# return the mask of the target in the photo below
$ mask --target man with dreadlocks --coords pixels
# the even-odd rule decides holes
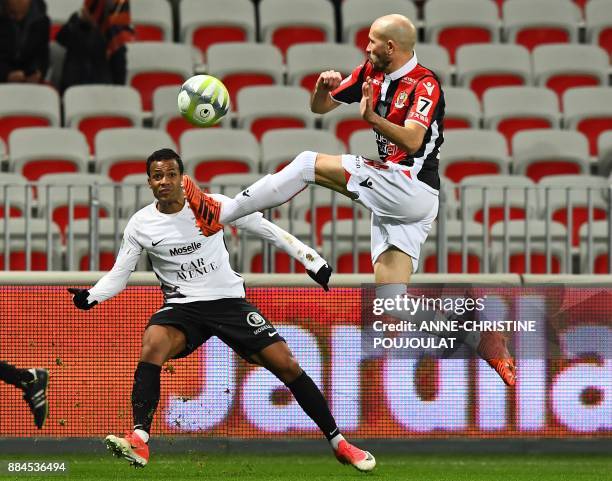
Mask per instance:
[[[62,73],[61,88],[62,92],[72,85],[111,83],[121,85],[126,83],[126,43],[133,40],[134,35],[130,25],[131,20],[130,13],[129,0],[85,0],[80,12],[75,12],[58,33],[56,38],[57,42],[66,48],[66,57]]]

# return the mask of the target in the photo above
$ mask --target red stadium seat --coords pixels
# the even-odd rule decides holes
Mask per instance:
[[[565,123],[566,127],[577,130],[588,137],[590,149],[590,155],[598,156],[598,140],[601,134],[612,129],[612,88],[608,87],[584,87],[569,90],[564,94],[563,99],[565,119]]]
[[[448,252],[447,263],[447,269],[448,273],[464,273],[462,267],[462,256],[461,252]],[[437,255],[436,253],[426,256],[423,262],[423,273],[439,273]],[[468,253],[467,258],[467,273],[475,274],[481,272],[481,258],[477,255],[472,253]]]
[[[278,47],[283,54],[293,45],[301,43],[324,42],[334,42],[334,15],[333,8],[330,2],[326,0],[292,0],[291,8],[287,8],[285,0],[262,0],[259,5],[259,16],[261,33],[265,42],[270,43]]]
[[[336,138],[343,142],[345,146],[348,146],[350,137],[357,131],[366,130],[371,131],[371,125],[364,121],[361,116],[359,110],[359,104],[355,103],[338,108],[333,110],[322,117],[322,122],[323,128],[334,134]]]
[[[440,173],[456,183],[469,176],[492,174],[507,174],[508,156],[507,147],[502,136],[498,132],[475,129],[461,129],[461,130],[445,132],[445,155],[441,158]]]
[[[535,47],[545,44],[556,44],[574,42],[578,42],[578,24],[580,17],[578,9],[568,1],[557,2],[552,6],[550,0],[507,0],[503,6],[503,15],[505,35],[509,42],[521,45],[532,51]]]
[[[259,147],[255,138],[248,131],[228,129],[212,129],[188,130],[180,137],[180,149],[186,172],[193,176],[199,183],[206,183],[216,176],[226,174],[236,174],[256,172],[259,158]],[[232,148],[228,149],[229,144]]]
[[[193,75],[193,63],[190,46],[167,42],[129,42],[127,54],[128,60],[128,84],[139,91],[144,111],[151,111],[154,91],[159,87],[170,85],[180,86],[186,79]]]
[[[289,255],[281,251],[275,250],[274,257],[274,273],[279,273],[283,274],[287,273],[291,273],[291,263],[293,262],[294,273],[304,273],[305,269],[303,265],[295,260],[291,259]],[[250,272],[255,273],[264,273],[263,264],[263,253],[259,253],[250,258]]]
[[[23,250],[11,252],[9,257],[10,266],[10,270],[15,271],[26,271],[27,261],[25,247]],[[31,253],[31,270],[36,271],[43,271],[47,270],[47,256],[46,251],[43,247],[41,250],[33,251]],[[5,270],[4,256],[3,254],[0,258],[0,270]]]
[[[585,19],[587,39],[591,44],[598,45],[602,48],[607,51],[608,55],[612,56],[612,11],[609,0],[590,0],[586,6]]]
[[[533,53],[534,74],[538,85],[545,86],[555,91],[561,99],[566,90],[573,87],[606,85],[609,60],[607,53],[601,48],[590,45],[564,45],[547,45],[536,48]]]
[[[0,127],[0,139],[7,143],[11,132],[19,128],[30,127],[60,126],[60,103],[59,96],[55,90],[48,86],[42,85],[5,83],[0,85]]]
[[[237,99],[238,94],[243,88],[262,85],[282,84],[283,70],[282,55],[276,47],[270,45],[250,43],[239,44],[230,43],[212,45],[208,51],[208,69],[211,74],[222,80],[229,91],[232,111],[238,108]]]
[[[459,85],[471,88],[481,100],[487,90],[492,87],[517,86],[528,84],[531,79],[531,62],[528,50],[521,46],[515,45],[501,45],[492,44],[488,45],[470,45],[461,47],[457,53],[457,73]]]
[[[488,90],[483,97],[484,124],[486,128],[495,129],[502,133],[506,138],[510,152],[512,152],[512,140],[517,132],[535,129],[555,128],[559,126],[560,113],[558,107],[558,100],[553,92],[544,88],[530,87],[501,87]]]
[[[358,269],[356,273],[353,269],[353,259],[355,254],[351,252],[338,255],[337,260],[337,273],[355,273],[366,274],[374,272],[370,252],[368,251],[356,253],[358,257],[357,262]]]
[[[455,57],[457,49],[464,45],[482,43],[498,42],[498,14],[496,6],[489,0],[460,0],[450,3],[443,0],[430,0],[425,5],[424,15],[426,23],[426,42],[431,43],[436,43],[446,48],[449,53],[451,62],[455,63]]]
[[[135,32],[135,41],[141,42],[144,41],[173,41],[173,28],[172,13],[170,3],[166,0],[132,0],[130,3],[130,9],[131,19]]]
[[[312,128],[314,124],[314,116],[309,108],[310,93],[300,87],[262,86],[244,88],[238,95],[239,112],[238,123],[241,128],[249,129],[259,141],[265,132],[277,129],[298,128]]]
[[[85,136],[90,148],[90,152],[94,152],[95,137],[100,131],[111,128],[140,127],[142,116],[141,100],[138,91],[131,87],[123,86],[95,85],[84,85],[82,86],[74,86],[67,89],[64,95],[65,115],[65,121],[68,126],[79,129]]]

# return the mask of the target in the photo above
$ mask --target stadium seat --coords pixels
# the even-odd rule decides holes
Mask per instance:
[[[612,130],[612,87],[583,87],[566,90],[563,98],[565,123],[564,121],[564,127],[577,130],[586,135],[589,140],[590,150],[590,154],[594,156],[598,155],[597,148],[598,138],[604,131]]]
[[[610,238],[608,220],[594,221],[591,226],[591,243],[592,272],[589,263],[589,225],[586,223],[581,226],[579,231],[580,241],[579,251],[580,257],[581,273],[608,274],[612,273],[608,268],[610,248],[609,250]]]
[[[259,4],[259,16],[260,36],[264,42],[276,45],[284,55],[289,47],[298,43],[321,42],[333,42],[335,38],[334,12],[332,4],[327,0],[292,0],[290,8],[287,8],[286,0],[262,0]]]
[[[488,222],[489,227],[498,222],[503,222],[505,217],[504,192],[507,192],[508,220],[513,220],[529,218],[534,218],[537,212],[537,199],[534,182],[529,178],[517,175],[484,175],[467,177],[462,180],[459,186],[460,198],[460,207],[459,214],[460,218],[474,220],[481,223],[485,223],[485,191],[489,217]],[[463,209],[466,209],[466,215],[463,215]]]
[[[451,66],[449,54],[445,48],[435,44],[417,44],[415,51],[417,55],[418,62],[422,65],[432,70],[443,85],[451,86]]]
[[[151,153],[162,148],[171,148],[177,150],[171,138],[165,131],[141,128],[126,128],[124,129],[107,129],[98,133],[95,138],[96,156],[96,171],[109,176],[113,181],[120,182],[126,175],[146,172],[146,160]]]
[[[608,55],[612,57],[612,8],[610,0],[591,0],[586,4],[585,17],[587,40],[592,44],[597,45],[607,51]]]
[[[314,115],[309,109],[310,93],[301,87],[275,86],[256,86],[243,88],[238,95],[238,124],[240,128],[249,129],[259,141],[264,133],[272,129],[295,128],[303,127],[308,128],[314,127]]]
[[[371,125],[362,119],[360,112],[359,103],[352,103],[354,104],[341,105],[333,110],[321,116],[322,127],[333,133],[339,140],[343,142],[345,146],[348,146],[350,137],[354,132],[361,130],[371,130]]]
[[[483,235],[483,228],[482,224],[471,221],[446,220],[446,233],[447,259],[447,272],[455,274],[460,273],[468,273],[473,274],[480,273],[484,266]],[[438,235],[439,223],[435,221],[427,238],[421,249],[418,272],[425,273],[437,273],[441,271],[438,265]],[[466,269],[463,268],[462,224],[465,229],[465,249]]]
[[[443,0],[429,0],[425,5],[424,11],[425,25],[425,42],[442,45],[449,52],[451,63],[455,63],[456,50],[463,45],[478,43],[495,43],[499,41],[499,23],[497,7],[489,0],[457,0],[450,2]]]
[[[546,88],[528,87],[500,87],[487,90],[483,97],[483,115],[485,128],[495,129],[502,133],[506,138],[511,153],[513,136],[518,132],[531,129],[558,128],[560,124],[560,116],[557,99],[554,93]]]
[[[237,110],[236,96],[242,88],[260,85],[282,84],[283,78],[283,61],[281,52],[275,47],[270,45],[251,43],[230,43],[226,44],[216,44],[211,46],[208,51],[208,72],[222,81],[228,89],[231,100],[231,110]]]
[[[562,130],[542,129],[535,129],[518,133],[513,140],[513,172],[521,175],[525,175],[536,182],[545,176],[571,174],[580,175],[589,173],[588,152],[588,142],[585,136],[578,132]]]
[[[456,183],[460,182],[463,178],[470,176],[497,174],[504,174],[508,173],[509,158],[505,140],[499,132],[474,129],[459,129],[445,132],[445,142],[443,146],[443,156],[441,154],[439,172],[444,176]]]
[[[170,4],[168,0],[130,0],[130,9],[131,19],[135,35],[135,41],[153,41],[172,42],[173,38],[172,13]]]
[[[120,219],[102,218],[98,220],[96,241],[99,250],[97,270],[102,271],[109,271],[113,266],[118,251],[121,244],[124,230],[127,224],[127,219]],[[72,266],[68,265],[69,270],[89,271],[91,254],[90,239],[92,226],[87,218],[74,221],[72,228],[74,239],[72,258],[73,262]],[[67,259],[69,258],[68,251],[71,247],[67,245]]]
[[[598,154],[598,163],[597,174],[605,176],[609,176],[612,171],[612,129],[611,129],[600,134],[598,138],[597,148]]]
[[[153,94],[156,88],[168,85],[180,85],[193,74],[193,62],[191,48],[187,45],[178,44],[169,42],[137,42],[128,44],[127,55],[127,65],[128,73],[127,84],[138,90],[141,96],[144,111],[151,111]]]
[[[481,108],[479,100],[472,90],[465,88],[448,86],[444,88],[445,110],[444,127],[445,131],[452,129],[478,128],[480,124],[481,115]]]
[[[331,43],[299,43],[287,49],[287,76],[289,85],[301,86],[309,91],[313,90],[320,73],[327,70],[334,70],[339,72],[345,77],[349,75],[355,67],[364,61],[364,52],[351,45]]]
[[[416,23],[417,19],[417,10],[415,5],[412,1],[402,0],[377,0],[374,9],[370,0],[345,0],[340,4],[342,23],[342,42],[357,46],[360,50],[364,51],[368,43],[369,29],[374,20],[381,16],[396,13],[404,15]]]
[[[550,222],[548,226],[550,230],[547,237],[547,223],[542,220],[531,219],[527,224],[524,220],[517,220],[509,221],[506,227],[501,221],[491,228],[491,255],[493,272],[500,273],[529,274],[553,274],[568,273],[566,247],[567,231],[564,225],[557,222]],[[504,249],[504,243],[506,236],[506,228],[508,243],[507,247],[508,259],[508,268],[504,269],[504,260],[506,253]],[[548,243],[550,254],[550,272],[547,268],[547,256],[546,247]],[[526,250],[526,230],[529,238],[529,259]]]
[[[153,98],[153,124],[154,128],[164,130],[170,135],[174,142],[178,145],[181,134],[187,130],[198,128],[185,120],[180,114],[177,108],[177,98],[179,90],[178,86],[169,86],[156,89]]]
[[[527,85],[531,83],[531,60],[527,49],[517,45],[469,45],[459,48],[457,52],[457,75],[458,85],[471,88],[480,99],[488,88],[515,85]]]
[[[372,273],[373,269],[371,257],[371,244],[370,240],[371,222],[368,218],[360,219],[355,222],[351,219],[339,220],[335,222],[330,221],[325,223],[322,230],[322,255],[331,263],[337,273]],[[352,233],[355,228],[355,235]]]
[[[85,135],[92,154],[94,151],[94,141],[98,132],[107,128],[138,127],[142,124],[142,110],[141,101],[138,91],[131,87],[110,85],[85,85],[81,86],[74,86],[67,89],[64,95],[64,117],[66,126],[78,129]]]
[[[269,271],[278,274],[292,273],[292,263],[294,273],[304,273],[305,269],[303,265],[297,261],[292,259],[289,255],[282,250],[275,248],[268,243],[264,243],[261,239],[238,231],[238,237],[240,240],[240,248],[243,269],[240,272],[260,273],[264,273],[264,250],[266,246],[270,246],[270,262],[273,262],[273,267]],[[290,233],[306,244],[310,245],[311,224],[303,221],[294,220],[290,223],[288,219],[281,219],[273,221],[276,225]]]
[[[254,136],[249,132],[244,130],[222,129],[199,129],[186,131],[180,138],[180,150],[186,173],[188,173],[200,183],[208,182],[212,177],[222,174],[252,173],[258,171],[259,155],[259,146]]]
[[[262,136],[261,144],[262,172],[269,173],[273,173],[279,171],[286,165],[293,160],[296,155],[303,151],[311,151],[337,155],[343,153],[343,147],[338,140],[330,133],[325,131],[310,129],[282,129],[268,132]]]
[[[9,161],[11,170],[22,175],[32,181],[38,180],[42,175],[54,173],[71,172],[87,173],[89,157],[88,147],[85,137],[78,131],[66,128],[46,127],[21,128],[13,131],[9,138],[10,157]]]
[[[142,173],[126,175],[121,181],[120,196],[120,216],[124,218],[128,218],[136,212],[147,205],[151,204],[155,199],[149,186],[147,180],[147,174],[144,172]]]
[[[531,51],[536,47],[543,44],[577,42],[578,38],[578,23],[580,19],[580,9],[569,0],[506,0],[503,5],[503,17],[505,37],[507,42],[522,45]]]
[[[0,162],[5,162],[3,161],[7,160],[7,150],[6,145],[3,139],[0,139]]]
[[[588,86],[607,85],[607,75],[609,60],[606,51],[599,47],[591,45],[546,45],[536,48],[533,52],[533,64],[535,81],[537,85],[545,86],[555,91],[561,99],[566,90],[575,87]]]
[[[210,46],[218,43],[241,42],[255,42],[256,38],[255,17],[255,8],[251,0],[208,0],[204,9],[201,0],[182,0],[179,4],[180,37],[182,42],[196,46],[205,55]]]
[[[572,237],[572,245],[576,248],[579,244],[579,231],[581,226],[588,221],[589,214],[588,203],[588,191],[591,190],[592,212],[593,220],[602,220],[607,218],[607,204],[606,197],[609,186],[606,178],[592,175],[582,175],[578,178],[574,175],[559,175],[542,178],[539,183],[540,189],[538,190],[540,211],[540,217],[545,219],[547,217],[566,226]],[[571,203],[571,228],[568,216]]]
[[[370,129],[368,130],[360,130],[355,132],[350,136],[348,153],[362,156],[368,159],[376,160],[380,159],[374,131]]]
[[[347,219],[351,219],[355,216],[360,219],[364,219],[369,218],[369,211],[364,207],[345,196],[325,188],[313,185],[301,192],[292,199],[292,218],[299,220],[304,220],[315,226],[316,234],[317,244],[321,244],[322,229],[324,224],[334,219],[338,220]],[[334,218],[334,206],[335,205],[336,213]]]
[[[54,40],[58,32],[61,28],[69,19],[73,13],[78,13],[83,5],[83,0],[52,0],[45,2],[47,6],[47,14],[51,22],[50,35],[50,40]]]
[[[0,221],[0,270],[22,271],[27,270],[27,260],[28,252],[26,246],[26,226],[29,231],[30,239],[30,270],[36,271],[53,270],[62,270],[62,257],[59,227],[53,222],[47,227],[47,219],[25,218],[11,218],[7,224],[9,233],[8,264],[4,260],[7,251],[5,241],[5,223]],[[52,234],[48,236],[49,226]],[[49,246],[48,239],[52,242]],[[49,258],[51,262],[47,263]]]
[[[26,186],[28,180],[20,174],[3,172],[0,176],[0,219],[7,217],[20,217],[25,216],[26,210],[26,196],[29,196],[30,209],[33,205],[33,189],[27,189]]]
[[[60,126],[60,99],[56,91],[51,87],[44,85],[20,84],[5,83],[0,85],[0,138],[6,143],[11,132],[16,129],[25,127],[48,126]]]
[[[99,211],[99,217],[110,217],[120,205],[114,206],[116,196],[112,181],[107,176],[99,174],[90,174],[71,173],[67,174],[50,174],[40,177],[38,192],[38,208],[39,216],[46,216],[50,212],[51,218],[58,226],[63,236],[67,234],[67,229],[70,223],[70,211],[71,201],[73,206],[72,219],[90,218],[91,210],[96,188]]]

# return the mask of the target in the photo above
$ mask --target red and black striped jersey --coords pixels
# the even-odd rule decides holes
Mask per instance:
[[[396,71],[389,74],[374,70],[371,63],[367,62],[357,67],[331,94],[334,100],[341,103],[350,103],[359,102],[362,97],[362,84],[368,77],[372,78],[373,90],[373,107],[375,112],[394,124],[403,126],[410,122],[416,122],[427,130],[423,142],[418,152],[410,154],[402,150],[375,130],[379,156],[381,160],[398,163],[412,167],[412,174],[433,189],[439,190],[440,184],[438,170],[440,147],[443,142],[443,121],[445,109],[444,93],[434,72],[419,64],[415,53],[409,62]]]

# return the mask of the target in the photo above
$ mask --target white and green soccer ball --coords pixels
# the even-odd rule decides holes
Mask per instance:
[[[196,126],[201,127],[209,127],[215,125],[225,116],[229,109],[230,103],[229,95],[227,89],[223,83],[215,77],[207,75],[196,75],[185,81],[180,90],[178,97],[178,109],[180,113],[187,121]]]

